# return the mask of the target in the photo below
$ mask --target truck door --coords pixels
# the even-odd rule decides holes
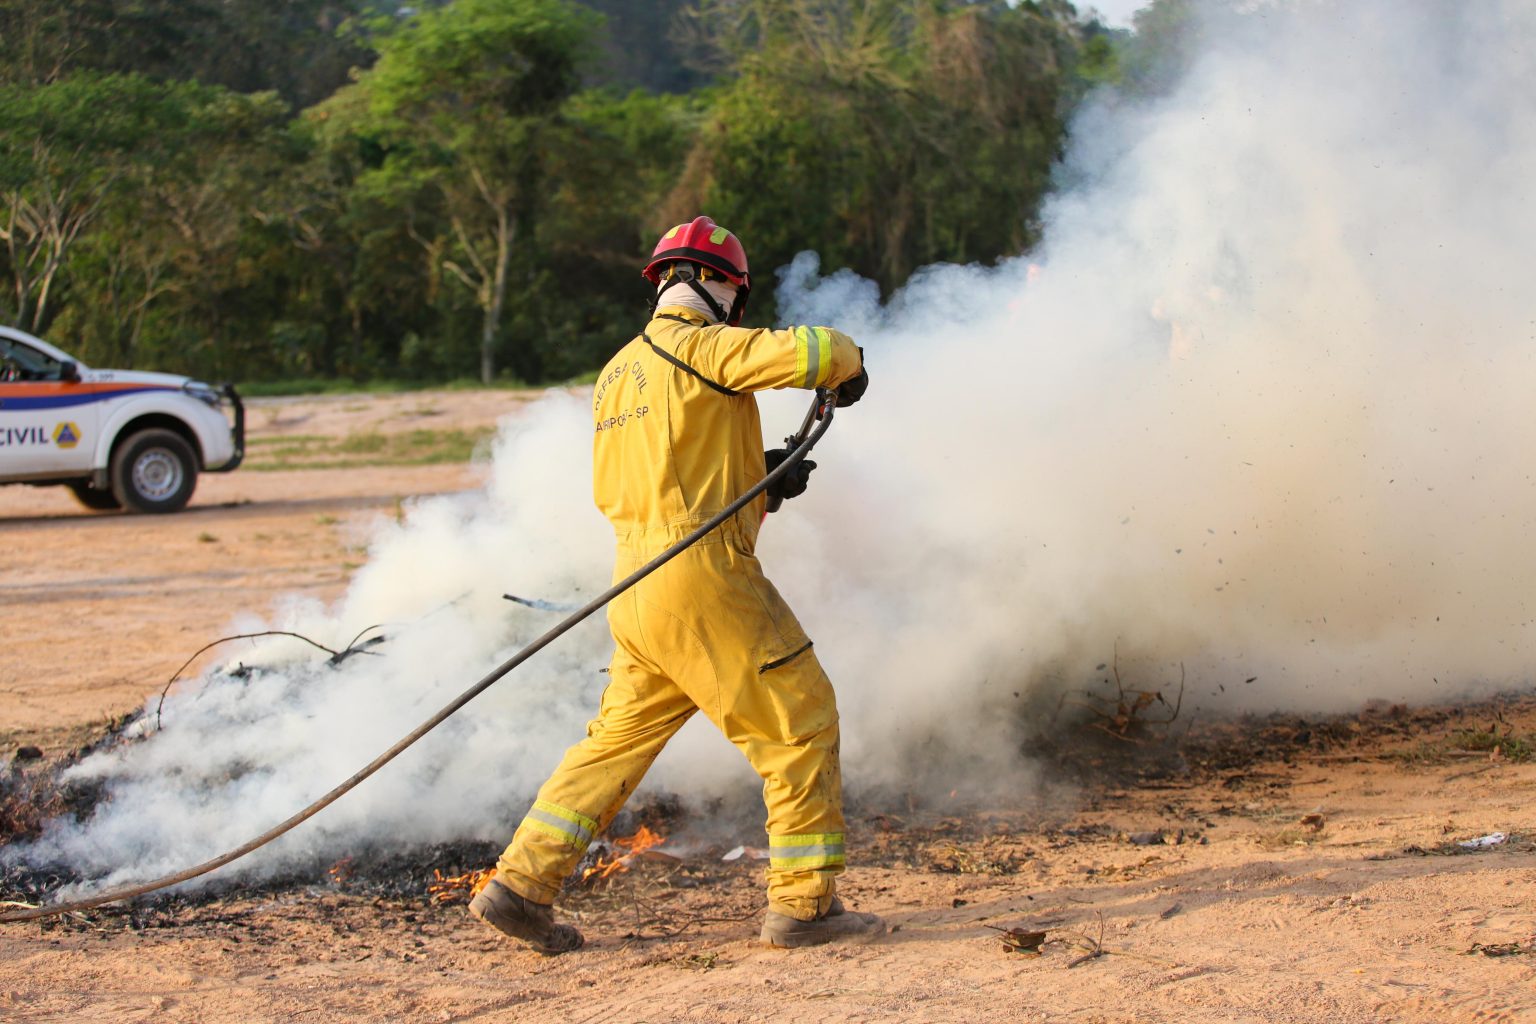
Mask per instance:
[[[0,478],[87,476],[91,472],[99,417],[94,385],[63,380],[63,362],[16,339],[0,337]]]

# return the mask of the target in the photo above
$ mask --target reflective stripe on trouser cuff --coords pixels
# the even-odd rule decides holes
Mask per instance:
[[[832,348],[830,335],[825,328],[811,327],[795,327],[794,332],[796,343],[796,380],[801,387],[812,388],[822,383],[830,371]]]
[[[770,868],[783,870],[840,867],[845,863],[843,833],[781,836],[770,836]]]
[[[569,845],[583,850],[588,846],[598,829],[597,822],[579,813],[546,801],[537,800],[523,820],[522,825],[562,840]]]

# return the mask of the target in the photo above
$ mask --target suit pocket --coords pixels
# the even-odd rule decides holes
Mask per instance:
[[[758,668],[759,676],[787,665],[803,655],[813,647],[813,642],[807,639],[787,653],[783,654],[761,663]]]

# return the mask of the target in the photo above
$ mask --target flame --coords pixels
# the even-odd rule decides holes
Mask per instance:
[[[482,870],[468,872],[455,876],[445,876],[435,868],[433,873],[435,881],[428,886],[428,892],[434,905],[452,902],[462,897],[466,902],[478,894],[488,883],[495,874],[494,867]]]
[[[664,837],[642,824],[634,835],[613,839],[613,845],[628,851],[614,858],[600,856],[595,864],[584,871],[582,881],[606,879],[619,872],[628,870],[628,864],[632,859],[648,850],[660,845],[666,841]]]
[[[344,856],[332,865],[328,870],[328,874],[334,884],[340,884],[348,880],[354,872],[353,856]]]

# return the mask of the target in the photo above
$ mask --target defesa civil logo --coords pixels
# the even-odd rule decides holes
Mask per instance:
[[[57,424],[53,432],[53,440],[60,449],[71,449],[77,446],[80,440],[80,431],[77,424],[68,421]]]

